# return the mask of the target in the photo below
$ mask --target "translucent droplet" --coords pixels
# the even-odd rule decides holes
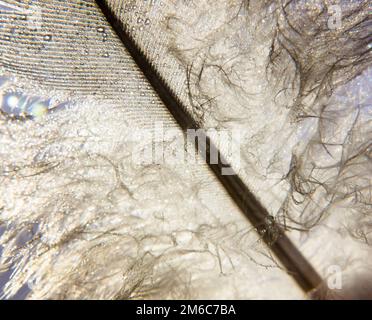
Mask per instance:
[[[6,102],[9,107],[11,108],[9,109],[13,109],[17,108],[19,100],[19,97],[16,95],[11,95],[7,97]]]
[[[39,117],[45,115],[48,111],[48,105],[44,102],[37,102],[33,104],[32,104],[29,109],[29,113],[33,116],[35,117]]]

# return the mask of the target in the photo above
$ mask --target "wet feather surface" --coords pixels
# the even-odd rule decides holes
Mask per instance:
[[[93,1],[71,1],[68,6],[58,1],[40,1],[42,25],[23,19],[22,14],[33,5],[7,1],[9,9],[0,11],[2,20],[0,53],[2,76],[1,88],[2,100],[1,153],[2,167],[0,208],[1,278],[3,298],[122,298],[304,298],[303,294],[290,277],[281,269],[227,194],[205,165],[133,165],[129,160],[137,145],[128,139],[133,128],[154,129],[154,123],[161,122],[168,128],[179,130],[176,123],[135,64]],[[368,144],[370,140],[370,75],[368,70],[333,95],[321,119],[336,118],[331,124],[318,121],[319,112],[300,122],[293,122],[292,109],[285,108],[293,99],[292,91],[284,92],[265,81],[265,57],[270,54],[271,37],[264,26],[252,33],[255,24],[240,3],[221,1],[212,8],[207,0],[197,4],[172,1],[152,2],[115,2],[111,4],[132,31],[134,36],[180,99],[184,99],[201,125],[207,127],[249,129],[242,147],[241,175],[266,208],[281,221],[280,209],[285,207],[288,226],[304,228],[305,232],[291,230],[287,233],[325,279],[330,265],[339,265],[344,273],[346,289],[367,273],[370,267],[366,262],[370,256],[368,223],[370,179]],[[317,218],[324,210],[326,219],[308,231],[313,218],[304,208]],[[338,156],[346,168],[334,173],[331,169]],[[33,116],[33,120],[16,120],[21,109]],[[348,147],[340,151],[334,147],[341,140],[349,139]],[[322,187],[309,192],[313,180],[322,181]],[[11,106],[16,106],[13,117],[8,117]],[[352,132],[346,137],[338,132]],[[21,14],[11,7],[19,6]],[[357,103],[355,89],[360,91]],[[316,161],[316,169],[309,169]]]

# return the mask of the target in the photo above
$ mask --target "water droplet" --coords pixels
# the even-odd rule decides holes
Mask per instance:
[[[38,101],[40,102],[36,102],[30,106],[30,108],[29,112],[32,116],[37,117],[39,117],[45,115],[48,111],[48,105],[44,102]]]
[[[12,109],[15,109],[17,106],[19,101],[19,97],[16,95],[11,95],[7,97],[6,102],[8,106]]]

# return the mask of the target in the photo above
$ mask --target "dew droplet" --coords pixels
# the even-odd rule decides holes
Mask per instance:
[[[13,109],[17,108],[18,103],[19,101],[19,97],[16,95],[9,95],[6,100],[6,102],[9,107],[9,108]]]

